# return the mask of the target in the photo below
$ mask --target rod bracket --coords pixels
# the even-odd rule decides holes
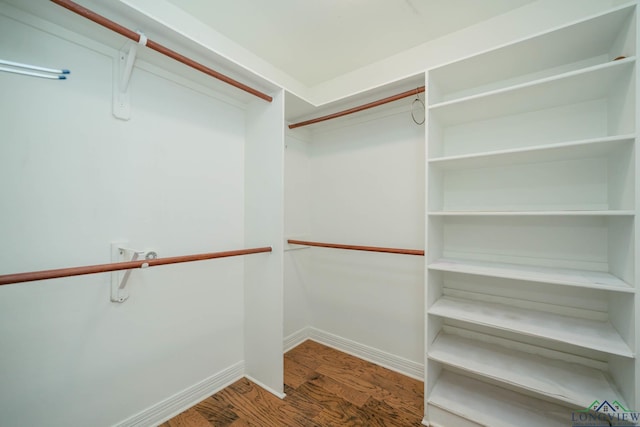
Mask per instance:
[[[115,242],[111,244],[111,259],[112,263],[134,261],[143,258],[149,260],[157,258],[157,253],[154,251],[135,250],[127,247],[128,242]],[[115,271],[111,273],[111,301],[121,303],[127,300],[129,296],[129,291],[127,287],[128,281],[131,273],[131,269],[123,271]],[[143,263],[140,268],[148,267],[148,263]]]
[[[130,41],[118,52],[118,58],[114,61],[113,82],[113,115],[117,118],[123,120],[129,120],[131,114],[129,85],[133,69],[137,54],[138,44]]]

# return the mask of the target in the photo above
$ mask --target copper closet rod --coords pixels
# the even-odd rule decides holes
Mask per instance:
[[[160,53],[186,65],[208,75],[269,102],[272,102],[272,97],[233,79],[208,67],[178,53],[154,41],[147,39],[146,46]],[[108,19],[70,0],[51,0],[52,2],[61,6],[94,22],[136,42],[140,41],[140,34]]]
[[[290,244],[319,247],[352,250],[387,253],[411,255],[424,256],[424,250],[404,249],[380,247],[350,245],[327,243],[308,241],[290,239],[286,241]]]
[[[288,125],[289,129],[292,129],[313,124],[344,116],[365,110],[389,103],[394,101],[425,92],[425,85],[417,88],[388,97],[346,110],[313,119]]]
[[[77,267],[14,274],[4,275],[0,275],[0,285],[66,277],[90,274],[127,270],[135,268],[142,268],[145,263],[148,267],[163,265],[206,260],[267,252],[272,252],[272,247],[261,247],[256,248],[210,253],[205,253],[190,255],[124,262]]]

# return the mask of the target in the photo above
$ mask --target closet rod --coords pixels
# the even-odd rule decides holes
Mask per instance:
[[[154,41],[145,38],[142,43],[154,50],[203,73],[220,80],[228,84],[269,102],[272,102],[273,98],[268,95],[235,80],[223,74],[178,53]],[[141,34],[140,34],[110,20],[70,0],[50,0],[54,3],[65,8],[136,42],[141,43]]]
[[[425,92],[425,85],[414,89],[372,102],[346,110],[309,120],[288,125],[289,129],[292,129],[312,124],[321,122],[340,117],[383,105],[394,101]]]
[[[260,247],[255,248],[229,251],[197,254],[180,256],[132,261],[77,267],[21,273],[4,275],[0,275],[0,285],[67,277],[90,274],[109,272],[171,264],[199,261],[212,259],[268,252],[272,252],[272,247]]]
[[[380,247],[348,245],[341,244],[325,243],[290,239],[286,241],[290,244],[321,247],[363,251],[389,253],[424,256],[424,250],[404,249]]]

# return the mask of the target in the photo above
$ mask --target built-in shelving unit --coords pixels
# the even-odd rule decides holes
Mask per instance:
[[[615,401],[632,410],[640,407],[640,374],[636,358],[637,348],[638,262],[636,254],[638,201],[637,106],[637,14],[635,2],[500,48],[433,69],[427,72],[427,183],[425,361],[425,425],[446,426],[538,426],[571,425],[573,411],[588,409],[594,401]]]

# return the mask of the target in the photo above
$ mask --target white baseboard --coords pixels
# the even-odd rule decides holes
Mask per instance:
[[[324,331],[311,327],[309,327],[289,336],[285,341],[285,348],[295,342],[294,337],[302,343],[305,339],[309,339],[379,365],[402,374],[421,381],[424,381],[424,365],[383,351]]]
[[[116,427],[143,427],[154,426],[166,421],[184,411],[236,381],[244,376],[244,361],[241,361],[186,389],[154,405],[131,417],[117,424]]]
[[[283,348],[285,353],[307,340],[310,339],[310,327],[305,327],[294,333],[284,338]]]
[[[245,374],[244,377],[270,393],[281,399],[285,399],[286,395],[285,393],[279,392],[261,382],[250,376]]]

